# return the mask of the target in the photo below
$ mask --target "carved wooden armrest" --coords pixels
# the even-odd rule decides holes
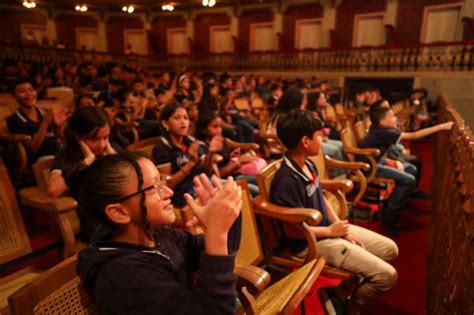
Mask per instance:
[[[76,210],[78,206],[78,204],[76,200],[70,197],[60,197],[58,198],[53,198],[51,201],[52,210],[56,211],[58,213],[65,213],[67,212]]]
[[[258,144],[256,143],[246,143],[236,142],[228,138],[225,138],[225,144],[231,148],[236,149],[236,148],[240,148],[244,150],[257,150],[260,148]]]
[[[366,163],[360,162],[350,162],[337,160],[330,157],[326,155],[325,160],[326,166],[336,168],[340,168],[355,171],[360,170],[364,171],[368,171],[370,169],[370,165]]]
[[[360,155],[371,156],[371,155],[378,156],[381,154],[380,150],[379,150],[375,148],[359,148],[344,146],[344,150],[348,153],[356,154]]]
[[[256,295],[263,291],[268,285],[270,283],[271,277],[269,273],[259,267],[247,265],[237,265],[234,270],[235,275],[238,277],[237,284],[237,288],[247,287],[247,288],[251,294]]]
[[[335,191],[339,190],[344,192],[347,193],[351,191],[354,187],[353,183],[351,180],[345,179],[321,179],[320,181],[323,189],[325,189],[331,191]]]
[[[322,220],[322,216],[320,212],[313,209],[305,208],[292,208],[279,206],[271,203],[265,200],[260,196],[258,196],[252,200],[252,201],[255,206],[255,212],[260,215],[276,219],[287,222],[294,223],[300,223],[305,222],[310,225],[317,226],[320,222]]]

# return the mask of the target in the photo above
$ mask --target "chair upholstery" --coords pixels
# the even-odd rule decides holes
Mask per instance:
[[[77,256],[72,256],[44,273],[36,279],[23,287],[9,297],[9,303],[12,314],[19,314],[23,315],[30,314],[97,314],[96,307],[85,289],[81,278],[76,274]]]

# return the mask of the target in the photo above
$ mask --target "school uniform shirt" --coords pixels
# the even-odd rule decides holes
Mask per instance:
[[[39,117],[39,123],[33,121],[25,114],[19,109],[12,115],[7,118],[7,124],[9,131],[13,134],[24,134],[28,135],[32,137],[37,133],[42,122],[45,112],[39,108],[35,108],[37,112]],[[31,151],[27,146],[28,162],[33,163],[40,157],[48,155],[55,155],[57,151],[58,147],[55,136],[55,129],[56,127],[54,123],[51,123],[48,128],[44,139],[39,149],[35,152]]]
[[[312,174],[312,178],[308,178],[299,165],[293,160],[289,156],[285,155],[283,161],[272,182],[270,192],[270,198],[271,202],[277,205],[294,208],[310,208],[319,211],[323,217],[319,225],[323,227],[330,226],[332,222],[329,217],[326,209],[317,169],[314,163],[310,160],[306,160],[306,165]],[[305,240],[304,242],[294,240],[289,243],[290,248],[295,252],[303,249],[307,245]],[[285,230],[288,235],[288,226]]]
[[[172,174],[178,172],[185,164],[189,162],[190,158],[188,151],[189,146],[196,140],[192,136],[187,136],[182,140],[186,148],[183,150],[175,145],[172,140],[161,136],[155,145],[152,152],[152,158],[155,164],[159,167],[170,165]],[[194,196],[193,187],[194,189],[193,179],[195,176],[205,172],[201,165],[196,164],[194,168],[191,170],[190,175],[186,176],[181,183],[180,183],[173,189],[174,193],[172,200],[173,204],[178,207],[182,207],[187,204],[184,198],[184,193],[189,193]],[[205,154],[207,154],[207,146],[203,145],[200,145],[198,151],[198,156],[200,160],[204,158]]]
[[[401,139],[401,130],[397,128],[391,128],[375,125],[371,125],[369,132],[362,140],[359,145],[360,148],[375,148],[380,150],[382,154],[375,158],[378,163],[385,155],[390,146],[398,143]],[[364,157],[358,156],[357,159],[365,162]]]

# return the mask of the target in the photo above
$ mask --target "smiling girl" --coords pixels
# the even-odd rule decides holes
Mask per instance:
[[[186,199],[192,210],[205,229],[204,235],[195,236],[169,227],[175,220],[171,199],[173,191],[160,182],[160,173],[149,159],[127,153],[109,156],[96,160],[83,175],[78,196],[79,210],[96,221],[98,227],[92,240],[96,241],[79,254],[78,271],[85,280],[86,289],[93,297],[100,314],[235,314],[235,277],[233,273],[236,252],[240,242],[241,221],[239,215],[242,203],[236,183],[231,178],[223,187],[214,176],[215,190],[205,175],[195,178],[196,190],[203,206],[198,206],[188,194]]]

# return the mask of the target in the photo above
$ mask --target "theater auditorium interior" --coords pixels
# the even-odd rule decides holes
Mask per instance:
[[[474,0],[1,0],[0,13],[0,314],[371,314],[398,315],[421,314],[474,314],[474,13]]]

